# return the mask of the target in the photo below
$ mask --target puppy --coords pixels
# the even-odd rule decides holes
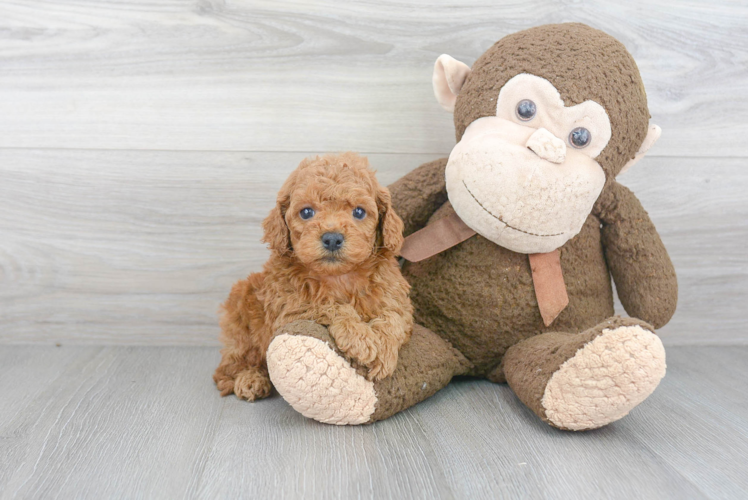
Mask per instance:
[[[222,359],[213,377],[222,396],[234,393],[240,398],[251,400],[267,397],[272,388],[267,369],[266,352],[275,332],[284,325],[299,319],[311,320],[327,326],[338,347],[348,356],[368,369],[368,379],[377,380],[391,375],[396,367],[399,348],[409,339],[413,325],[412,308],[408,295],[410,287],[401,274],[396,258],[403,241],[403,222],[392,210],[389,191],[378,183],[365,158],[352,153],[305,159],[281,187],[275,207],[263,223],[264,234],[263,241],[269,244],[271,254],[262,271],[236,283],[223,307],[221,321]]]

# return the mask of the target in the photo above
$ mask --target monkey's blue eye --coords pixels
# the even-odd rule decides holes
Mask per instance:
[[[355,219],[362,220],[366,217],[366,212],[363,208],[359,207],[357,207],[353,210],[352,214]]]
[[[309,207],[307,207],[302,209],[299,213],[301,219],[306,220],[311,219],[315,214],[315,210]]]
[[[517,105],[516,109],[516,113],[518,118],[523,121],[530,121],[536,114],[536,106],[534,102],[528,99],[525,99],[520,101]]]
[[[591,139],[591,134],[588,129],[581,127],[577,127],[572,130],[569,136],[569,143],[576,148],[584,148],[590,143]]]

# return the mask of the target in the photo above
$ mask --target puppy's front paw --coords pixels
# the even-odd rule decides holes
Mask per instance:
[[[250,368],[239,373],[234,381],[233,392],[241,399],[252,401],[264,398],[269,396],[272,389],[271,381],[268,375],[260,370],[254,368]]]
[[[361,364],[367,367],[374,361],[377,356],[379,349],[374,334],[369,326],[359,322],[351,322],[346,324],[330,325],[329,330],[335,341],[339,349],[346,355]]]
[[[330,332],[335,340],[338,347],[344,354],[368,369],[367,379],[375,381],[388,377],[394,372],[397,365],[399,345],[388,346],[377,332],[368,325],[363,323],[350,323],[346,325],[334,325],[330,327]]]
[[[377,355],[377,356],[368,366],[369,370],[366,379],[374,381],[380,380],[392,375],[396,368],[398,359],[398,354],[397,350],[391,351],[385,349]]]

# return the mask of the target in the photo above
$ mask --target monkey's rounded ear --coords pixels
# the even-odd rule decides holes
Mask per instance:
[[[434,92],[437,100],[442,107],[449,112],[453,112],[455,106],[456,98],[471,71],[470,67],[446,54],[442,54],[435,62],[432,81]]]
[[[629,169],[642,158],[643,158],[650,148],[654,145],[661,135],[662,131],[658,125],[652,124],[649,128],[646,136],[639,150],[632,159],[629,160],[620,171],[617,175],[621,175]]]

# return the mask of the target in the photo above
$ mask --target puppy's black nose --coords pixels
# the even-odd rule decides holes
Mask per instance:
[[[321,240],[324,247],[327,251],[333,252],[339,250],[342,246],[344,242],[344,236],[340,233],[335,233],[329,232],[322,235]]]

